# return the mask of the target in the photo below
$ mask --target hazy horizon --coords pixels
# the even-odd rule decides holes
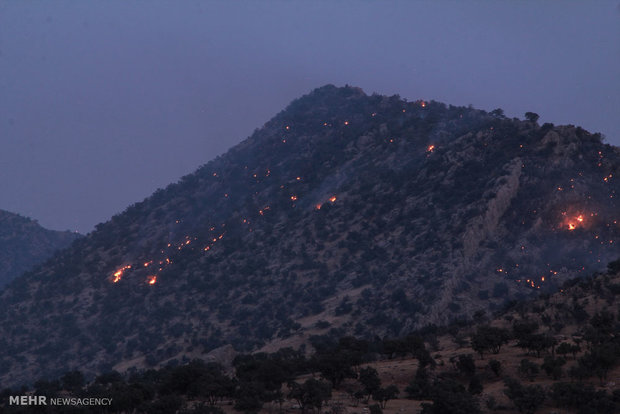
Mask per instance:
[[[96,225],[192,171],[246,138],[294,99],[326,83],[360,86],[366,93],[397,94],[409,100],[432,99],[454,105],[469,105],[486,110],[503,108],[507,116],[522,118],[526,110],[539,113],[541,123],[574,124],[606,135],[608,144],[620,145],[620,2],[468,2],[307,2],[148,2],[0,2],[0,135],[3,145],[0,154],[0,208],[34,218],[47,228],[88,232]]]

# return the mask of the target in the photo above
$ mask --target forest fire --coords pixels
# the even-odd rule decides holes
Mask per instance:
[[[584,227],[586,222],[583,214],[579,214],[571,216],[569,216],[565,211],[561,214],[566,217],[563,224],[567,230],[572,231],[573,231],[580,227]]]
[[[116,271],[113,275],[112,283],[116,283],[120,281],[122,277],[124,272],[132,267],[131,265],[126,265],[128,266],[124,266]]]
[[[434,152],[435,148],[435,145],[429,145],[426,150],[426,152],[430,153]]]
[[[331,203],[334,203],[337,199],[337,197],[338,196],[334,195],[327,200]],[[321,210],[323,203],[319,203],[315,205],[315,209],[317,210]]]
[[[148,277],[148,284],[150,285],[154,285],[157,281],[157,276],[155,275],[153,275]]]

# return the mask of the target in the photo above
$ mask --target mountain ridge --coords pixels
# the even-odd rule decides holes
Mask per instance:
[[[133,205],[2,292],[0,328],[6,350],[0,356],[0,379],[13,382],[75,368],[94,373],[131,361],[148,366],[209,351],[228,344],[245,352],[305,332],[316,320],[329,318],[334,334],[398,335],[430,323],[441,324],[473,315],[478,310],[496,310],[508,301],[553,289],[568,278],[600,268],[618,256],[615,200],[620,154],[617,148],[601,143],[601,137],[574,126],[559,126],[505,118],[501,111],[488,112],[420,100],[408,103],[395,96],[366,95],[360,88],[324,86],[295,101],[247,139],[178,182]],[[13,320],[24,321],[17,329]]]
[[[46,229],[40,226],[37,221],[5,210],[0,210],[0,262],[2,266],[0,270],[0,289],[22,273],[51,256],[57,250],[67,247],[79,235],[68,231],[63,232]]]

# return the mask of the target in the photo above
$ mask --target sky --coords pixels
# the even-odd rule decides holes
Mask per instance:
[[[246,138],[294,99],[328,83],[359,86],[368,93],[397,94],[409,100],[432,99],[455,105],[469,105],[486,110],[502,108],[509,117],[522,117],[526,111],[537,112],[541,122],[579,125],[590,131],[603,133],[611,144],[620,145],[620,1],[574,1],[230,1],[38,1],[0,0],[0,208],[27,216],[52,229],[90,232],[94,226],[187,174]]]

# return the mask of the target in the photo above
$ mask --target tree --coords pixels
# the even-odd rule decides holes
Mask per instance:
[[[313,378],[310,378],[302,384],[296,382],[292,382],[288,385],[291,391],[289,392],[288,397],[297,401],[302,410],[305,414],[309,408],[316,408],[319,413],[325,402],[331,398],[331,393],[332,389],[330,384]]]
[[[470,355],[460,354],[458,358],[455,363],[456,367],[460,373],[466,376],[470,377],[474,375],[476,368],[474,358]]]
[[[376,369],[371,367],[367,367],[360,370],[358,381],[362,384],[363,388],[364,395],[366,396],[366,403],[368,403],[369,398],[373,393],[381,388],[381,382]]]
[[[506,389],[503,391],[521,413],[532,414],[541,406],[545,399],[545,393],[542,387],[536,385],[524,387],[519,381],[508,377],[505,381]]]
[[[85,379],[83,374],[79,370],[70,371],[65,373],[61,378],[62,384],[62,388],[68,391],[74,392],[79,390],[83,387],[85,383]]]
[[[607,378],[607,374],[611,369],[615,367],[620,359],[620,345],[612,342],[609,342],[593,347],[590,351],[585,353],[578,361],[578,365],[591,373],[597,375],[601,383]]]
[[[527,334],[522,337],[517,344],[518,347],[524,348],[531,352],[535,353],[537,357],[540,357],[541,352],[549,349],[554,348],[557,343],[556,339],[546,334]]]
[[[334,389],[338,389],[343,380],[347,378],[356,378],[357,376],[352,367],[353,365],[357,365],[358,362],[351,359],[349,355],[345,352],[332,351],[319,354],[314,356],[311,364],[320,372],[322,377],[331,382]]]
[[[378,401],[383,409],[385,408],[388,400],[398,398],[399,390],[395,385],[391,385],[385,388],[380,388],[374,391],[372,396],[374,401]]]
[[[374,404],[370,406],[369,407],[369,413],[372,414],[382,414],[383,412],[380,405],[378,404]]]
[[[537,364],[530,361],[526,359],[522,359],[519,367],[519,371],[522,376],[527,378],[531,381],[533,381],[535,377],[538,373],[539,371],[539,367]]]
[[[576,353],[580,351],[581,351],[581,349],[579,345],[575,344],[570,344],[566,342],[563,342],[558,345],[556,352],[559,355],[563,355],[572,354],[574,361],[576,358]]]
[[[565,363],[566,365],[566,361],[563,357],[555,358],[551,356],[546,356],[543,363],[540,367],[546,372],[548,376],[552,377],[554,380],[558,380],[562,375],[562,367]]]
[[[431,390],[431,385],[428,373],[425,367],[419,366],[417,370],[414,378],[405,390],[407,393],[408,398],[421,400],[429,398]]]
[[[558,382],[551,385],[550,396],[552,400],[554,400],[556,407],[565,408],[577,409],[579,414],[610,414],[617,413],[620,407],[619,400],[614,396],[609,396],[606,391],[596,391],[592,385],[580,383],[572,383]]]
[[[539,118],[539,115],[533,112],[526,112],[525,114],[525,118],[530,122],[537,122]]]
[[[497,108],[493,110],[489,113],[493,116],[500,119],[504,119],[505,117],[504,110],[500,108]]]
[[[431,395],[432,404],[422,403],[422,414],[480,414],[480,409],[477,400],[458,382],[448,379],[444,379],[433,383]]]
[[[472,394],[473,395],[477,395],[482,393],[483,389],[483,385],[478,376],[473,376],[468,386],[468,392]]]
[[[497,360],[493,359],[492,359],[488,361],[488,366],[491,370],[496,376],[497,377],[499,377],[502,371],[502,369],[501,362]]]
[[[475,334],[472,335],[471,340],[471,345],[473,350],[479,353],[481,360],[483,357],[484,352],[490,351],[495,354],[498,354],[502,345],[506,344],[510,338],[508,330],[489,326],[480,326],[477,330]]]

